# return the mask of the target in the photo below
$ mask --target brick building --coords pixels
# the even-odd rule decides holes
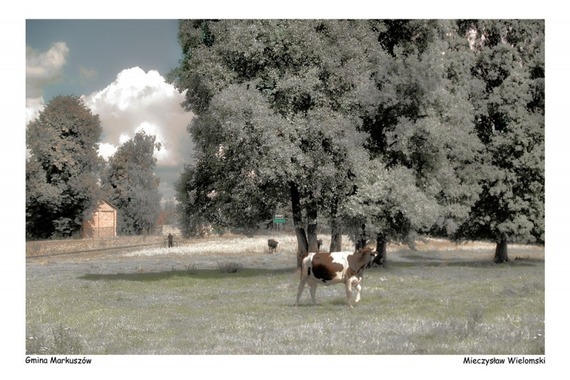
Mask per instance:
[[[109,203],[105,201],[100,201],[91,219],[84,222],[82,228],[82,238],[107,238],[116,237],[117,217],[117,209]]]

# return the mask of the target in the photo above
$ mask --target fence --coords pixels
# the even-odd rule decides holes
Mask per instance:
[[[120,237],[101,239],[77,239],[55,240],[32,241],[26,242],[26,257],[56,255],[76,253],[134,247],[141,246],[150,246],[154,245],[159,246],[163,245],[164,237],[160,236],[120,236]]]

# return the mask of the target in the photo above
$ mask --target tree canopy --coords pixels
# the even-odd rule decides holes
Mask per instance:
[[[360,232],[387,240],[412,241],[415,233],[429,233],[468,239],[476,238],[543,241],[544,193],[544,27],[543,22],[490,20],[182,20],[179,25],[179,40],[184,56],[170,78],[186,95],[184,106],[196,116],[189,128],[198,150],[195,161],[187,166],[177,185],[187,231],[204,221],[218,225],[253,227],[286,203],[291,206],[300,254],[316,249],[317,219],[327,219],[336,237],[343,228],[355,237]]]
[[[545,125],[544,104],[544,22],[535,20],[465,21],[461,26],[469,31],[476,61],[473,70],[473,80],[481,83],[481,92],[474,98],[476,131],[485,148],[482,171],[482,189],[477,202],[472,209],[469,220],[462,226],[459,236],[475,239],[491,239],[498,242],[495,262],[508,261],[506,242],[544,242],[544,205],[545,199],[544,180],[544,129]]]
[[[363,101],[363,129],[368,132],[367,147],[375,161],[359,176],[358,191],[349,201],[350,207],[346,209],[348,219],[360,218],[367,228],[369,236],[380,235],[383,241],[396,240],[412,243],[417,232],[451,234],[468,218],[470,208],[476,200],[479,190],[477,171],[480,166],[478,157],[483,148],[474,131],[473,108],[468,97],[470,74],[469,48],[466,39],[461,44],[455,23],[446,21],[404,20],[393,21],[387,20],[378,40],[391,56],[376,72],[373,89]]]
[[[138,235],[152,232],[161,210],[160,203],[161,196],[158,190],[159,181],[154,172],[156,165],[156,159],[153,152],[160,149],[160,144],[156,142],[156,138],[142,131],[135,134],[133,138],[123,143],[109,160],[108,164],[103,173],[101,180],[101,187],[108,200],[118,209],[117,227],[119,232],[126,235]]]
[[[84,221],[94,209],[99,198],[97,176],[103,161],[98,157],[97,146],[102,130],[98,116],[92,114],[79,98],[72,96],[59,96],[52,99],[36,119],[28,124],[26,132],[26,141],[29,154],[26,165],[26,233],[28,238],[68,237],[78,233]]]
[[[316,249],[316,224],[319,210],[329,210],[332,200],[341,198],[337,193],[348,188],[352,169],[366,154],[363,149],[364,135],[358,129],[360,121],[348,112],[355,107],[356,92],[360,90],[362,65],[370,65],[371,60],[362,58],[375,49],[359,50],[356,45],[377,44],[365,25],[350,22],[352,27],[347,29],[341,21],[249,20],[244,21],[224,20],[220,21],[181,21],[179,37],[185,56],[180,67],[173,73],[179,88],[187,90],[185,106],[197,115],[190,129],[199,149],[196,163],[187,169],[186,184],[181,184],[184,197],[192,202],[195,207],[190,206],[195,218],[224,223],[250,226],[268,218],[278,205],[291,201],[301,251],[305,252],[311,244]]]

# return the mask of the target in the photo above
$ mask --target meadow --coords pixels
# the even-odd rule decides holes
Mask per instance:
[[[441,354],[452,355],[485,354],[502,355],[545,354],[545,289],[544,246],[510,246],[510,263],[498,265],[492,263],[494,245],[487,243],[455,244],[440,240],[419,243],[416,250],[397,245],[388,246],[388,266],[367,269],[363,282],[362,301],[352,310],[346,306],[344,288],[340,285],[317,288],[317,305],[312,305],[307,288],[298,307],[294,306],[299,278],[295,265],[295,239],[284,235],[276,237],[281,243],[275,254],[267,254],[267,236],[252,237],[228,236],[186,241],[171,249],[159,248],[101,254],[28,259],[26,271],[26,353],[30,355],[49,354],[183,354],[309,354],[408,355]]]

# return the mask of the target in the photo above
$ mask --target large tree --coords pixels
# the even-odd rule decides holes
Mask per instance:
[[[477,132],[485,147],[483,172],[484,176],[483,187],[479,201],[473,207],[470,220],[462,226],[457,236],[464,238],[493,240],[497,243],[494,261],[499,262],[508,261],[507,242],[544,242],[544,122],[544,22],[540,20],[469,20],[459,22],[462,32],[469,37],[472,51],[477,60],[472,70],[473,80],[482,83],[481,91],[471,98],[476,111],[475,118]]]
[[[128,235],[138,235],[152,232],[160,212],[160,194],[158,190],[159,180],[154,173],[157,161],[153,152],[160,149],[160,144],[156,142],[156,138],[142,131],[135,134],[133,138],[122,144],[110,159],[101,180],[101,187],[108,199],[118,210],[118,217],[117,226],[120,233]]]
[[[422,20],[386,20],[377,22],[380,44],[392,58],[374,72],[375,85],[361,103],[362,107],[363,128],[369,135],[367,146],[376,163],[359,175],[357,192],[353,195],[344,211],[346,219],[352,221],[354,238],[371,237],[376,239],[378,251],[385,253],[386,242],[393,240],[413,243],[417,232],[451,234],[468,218],[470,208],[477,199],[480,188],[478,174],[480,164],[478,154],[482,148],[474,129],[474,109],[469,101],[472,60],[467,39],[457,37],[457,28],[452,21]]]
[[[188,167],[179,186],[179,200],[193,203],[185,209],[193,214],[194,219],[206,219],[218,223],[252,225],[268,217],[281,204],[290,201],[300,255],[317,248],[316,232],[318,212],[325,212],[334,219],[338,204],[349,190],[354,168],[365,156],[363,149],[364,135],[358,132],[360,119],[352,113],[358,101],[358,94],[369,80],[369,69],[377,52],[377,37],[366,23],[353,21],[285,20],[225,20],[221,21],[180,21],[179,40],[185,54],[180,67],[173,72],[173,79],[181,89],[187,90],[185,106],[197,115],[189,129],[199,150],[196,162]]]
[[[84,220],[89,217],[99,199],[97,180],[102,161],[98,156],[97,145],[102,130],[98,116],[92,114],[79,98],[72,96],[59,96],[52,99],[36,119],[28,124],[26,132],[26,140],[28,151],[26,170],[26,234],[28,238],[68,237],[78,233]]]
[[[187,217],[219,224],[253,226],[288,201],[291,205],[300,255],[316,248],[317,217],[327,217],[333,229],[332,249],[341,248],[337,238],[343,225],[356,239],[359,233],[375,237],[382,251],[387,240],[409,240],[419,231],[459,237],[504,239],[505,235],[523,237],[525,227],[533,232],[525,235],[540,240],[543,205],[543,159],[544,71],[540,25],[532,22],[425,20],[228,20],[220,21],[181,21],[178,37],[185,56],[171,78],[186,94],[185,107],[197,115],[189,129],[198,147],[197,160],[188,166],[177,188]],[[522,201],[511,202],[508,197],[513,190]]]

